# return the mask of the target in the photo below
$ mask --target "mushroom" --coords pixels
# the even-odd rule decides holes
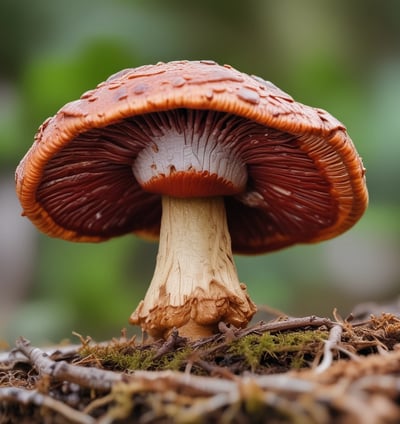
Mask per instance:
[[[298,243],[314,243],[334,237],[347,230],[362,216],[368,202],[364,167],[344,126],[327,112],[301,104],[268,81],[242,73],[228,65],[221,66],[212,61],[175,61],[120,71],[77,100],[67,104],[41,125],[31,148],[16,169],[17,192],[25,215],[44,233],[67,240],[85,242],[97,242],[128,233],[159,238],[159,249],[154,275],[146,295],[130,318],[130,322],[137,325],[154,338],[166,338],[174,327],[182,334],[194,338],[213,334],[221,321],[239,327],[246,326],[257,309],[237,275],[232,252],[255,254],[276,250]]]

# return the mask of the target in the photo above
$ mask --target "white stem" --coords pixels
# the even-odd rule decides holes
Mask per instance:
[[[166,196],[162,199],[163,212],[161,224],[159,249],[155,271],[152,281],[145,297],[131,317],[131,323],[141,325],[144,330],[154,337],[166,337],[174,327],[179,328],[181,333],[190,337],[197,337],[212,334],[221,320],[241,328],[246,325],[256,311],[255,306],[248,297],[245,286],[239,282],[233,258],[223,199],[219,197],[197,198],[177,198]]]

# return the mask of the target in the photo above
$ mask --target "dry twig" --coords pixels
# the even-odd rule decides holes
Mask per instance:
[[[339,344],[341,340],[342,332],[342,326],[337,324],[332,327],[329,335],[329,339],[325,341],[323,359],[319,365],[315,369],[315,373],[321,373],[325,371],[329,368],[333,361],[333,350],[338,349]]]
[[[80,412],[70,407],[64,403],[55,399],[50,396],[40,393],[36,390],[27,390],[22,388],[4,387],[0,389],[0,402],[8,402],[25,405],[33,404],[39,407],[45,407],[59,414],[74,423],[81,424],[94,424],[95,422],[94,418],[86,414]]]
[[[111,371],[102,370],[95,368],[90,368],[72,365],[64,361],[56,362],[50,359],[48,355],[40,349],[32,346],[28,340],[21,337],[16,342],[17,348],[27,356],[31,361],[40,374],[49,376],[57,380],[63,381],[63,380],[79,384],[84,387],[89,387],[96,390],[110,390],[114,383],[122,381],[122,375]]]

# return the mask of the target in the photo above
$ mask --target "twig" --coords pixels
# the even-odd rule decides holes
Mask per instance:
[[[173,352],[177,349],[186,345],[188,339],[187,339],[183,337],[179,336],[178,330],[174,329],[168,338],[158,350],[153,358],[153,360],[161,358],[165,354]]]
[[[254,332],[274,332],[297,329],[307,327],[319,327],[326,326],[328,329],[337,324],[331,320],[327,318],[323,318],[312,315],[312,316],[296,318],[292,317],[287,317],[283,320],[278,320],[270,322],[257,324],[258,325],[241,330],[238,336],[244,336],[250,334]]]
[[[370,391],[374,390],[382,392],[388,391],[393,392],[400,393],[400,377],[392,375],[384,375],[380,374],[378,375],[368,375],[364,376],[355,382],[353,385],[354,388],[366,391],[368,390]]]
[[[147,388],[153,391],[161,391],[167,388],[173,389],[179,387],[184,393],[192,393],[201,396],[207,396],[215,395],[219,393],[232,393],[237,390],[240,385],[246,384],[250,381],[260,388],[266,390],[276,390],[289,393],[306,393],[312,390],[316,387],[314,382],[308,382],[303,379],[283,374],[277,374],[261,376],[251,375],[232,380],[233,379],[188,375],[180,372],[168,371],[136,371],[129,380],[136,383],[141,380],[143,383],[143,389]]]
[[[98,390],[109,390],[114,383],[123,381],[123,375],[115,372],[93,368],[72,365],[64,361],[57,362],[50,359],[48,355],[39,348],[32,347],[30,342],[21,337],[16,342],[16,347],[30,359],[40,374],[48,375],[58,380],[64,380],[76,383],[82,386]]]
[[[14,349],[6,352],[0,352],[0,369],[12,369],[16,363],[26,363],[30,362],[29,358],[18,350]],[[42,350],[49,356],[70,357],[78,353],[78,349],[82,346],[78,345],[69,345],[63,346],[50,347]]]
[[[83,411],[84,413],[89,414],[96,409],[104,406],[111,403],[114,399],[114,395],[112,394],[107,394],[107,395],[100,398],[97,398],[87,405]]]
[[[80,412],[72,408],[60,401],[54,399],[35,390],[30,390],[19,388],[4,387],[0,389],[0,401],[3,402],[7,401],[25,405],[29,405],[32,404],[41,407],[45,407],[60,414],[71,421],[80,424],[95,424],[95,419],[88,415]]]
[[[262,321],[250,327],[242,329],[233,329],[229,332],[229,336],[233,335],[236,338],[243,337],[253,333],[260,334],[267,332],[271,332],[271,333],[289,330],[300,329],[306,327],[316,327],[316,328],[324,326],[330,328],[337,323],[327,318],[323,318],[312,315],[310,316],[297,318],[293,317],[284,316],[283,319],[279,319],[269,322],[264,322]],[[194,343],[192,347],[195,349],[200,348],[205,345],[227,340],[225,328],[230,329],[230,328],[220,323],[219,326],[221,333],[205,338],[199,340]]]
[[[236,377],[229,369],[215,365],[212,364],[199,358],[198,358],[193,361],[194,365],[195,364],[206,371],[212,376],[217,376],[217,375],[225,378],[229,380],[233,380]]]
[[[234,393],[228,394],[224,393],[215,395],[209,398],[203,400],[199,402],[195,403],[189,407],[182,410],[180,414],[179,418],[181,422],[194,422],[199,421],[199,417],[203,417],[225,407],[230,406],[237,404],[240,400],[238,391]]]
[[[231,325],[231,326],[226,325],[226,323],[222,322],[221,321],[218,325],[218,329],[222,335],[223,334],[224,334],[225,340],[226,343],[230,343],[237,338],[238,329],[235,327]]]
[[[323,358],[321,362],[315,369],[315,373],[319,374],[327,370],[331,365],[333,361],[333,350],[337,349],[339,342],[340,344],[342,333],[342,326],[337,324],[330,329],[329,339],[325,341],[324,349]]]

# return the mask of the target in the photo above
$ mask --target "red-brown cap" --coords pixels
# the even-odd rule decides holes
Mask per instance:
[[[84,94],[76,101],[67,104],[40,126],[33,145],[19,165],[16,172],[17,192],[25,214],[41,230],[51,236],[77,241],[99,241],[131,232],[156,236],[159,230],[161,211],[160,195],[186,196],[226,195],[226,208],[233,250],[242,253],[258,253],[278,249],[297,243],[309,243],[331,238],[349,229],[362,216],[368,202],[364,167],[344,126],[327,112],[301,104],[271,83],[260,78],[242,73],[227,65],[221,66],[211,61],[177,61],[123,70]],[[183,141],[173,142],[173,155],[164,141],[171,132],[182,135]],[[154,162],[161,155],[160,150],[171,156],[159,166]],[[187,157],[194,152],[207,157],[200,160]]]

